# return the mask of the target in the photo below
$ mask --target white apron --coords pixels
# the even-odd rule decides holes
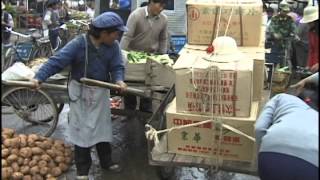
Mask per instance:
[[[67,132],[68,140],[72,143],[81,147],[90,147],[100,142],[112,142],[112,126],[110,104],[109,100],[110,94],[110,90],[103,88],[94,86],[90,86],[80,83],[75,80],[70,80],[68,90],[70,101],[70,107]],[[85,38],[86,53],[85,76],[86,78],[87,58],[88,60],[87,49],[87,43]]]

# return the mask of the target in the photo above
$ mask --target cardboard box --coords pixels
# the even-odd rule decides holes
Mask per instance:
[[[244,136],[231,131],[231,130],[223,128],[220,149],[218,148],[218,144],[220,135],[220,128],[213,123],[207,123],[195,127],[191,127],[174,130],[168,133],[168,152],[171,153],[204,157],[212,157],[217,156],[217,152],[222,159],[226,160],[245,161],[251,161],[255,150],[255,143],[251,140]],[[254,126],[259,110],[259,102],[253,102],[250,111],[251,116],[247,118],[229,117],[222,117],[221,122],[234,128],[254,138]],[[167,124],[167,128],[199,122],[212,119],[210,116],[205,116],[190,114],[178,113],[176,110],[176,103],[175,98],[166,111]]]
[[[240,117],[250,117],[250,109],[252,100],[253,60],[248,58],[246,58],[240,61],[220,63],[221,62],[212,62],[202,59],[207,56],[205,51],[193,50],[189,50],[185,53],[181,54],[179,58],[173,67],[176,74],[176,83],[175,85],[177,101],[177,112],[182,112],[196,114],[209,115],[213,114],[216,115]],[[218,67],[220,70],[220,93],[221,103],[218,101],[219,97],[217,76],[212,76],[214,70],[208,70],[212,67]]]
[[[256,32],[261,32],[262,22],[262,1],[256,0],[244,2],[244,0],[240,0],[238,5],[236,0],[232,2],[209,0],[200,2],[196,0],[187,0],[187,35],[188,43],[191,44],[206,45],[211,44],[212,39],[212,35],[216,36],[218,30],[219,30],[218,35],[221,36],[225,35],[225,33],[230,15],[233,8],[232,18],[231,17],[227,33],[226,35],[234,38],[237,42],[238,46],[259,46],[261,37],[261,34]],[[219,17],[220,7],[221,9],[220,24],[219,21]]]
[[[241,46],[243,47],[238,47],[239,50],[245,54],[249,58],[254,60],[253,75],[253,91],[252,100],[255,101],[260,101],[262,97],[262,93],[264,85],[265,75],[265,65],[264,67],[265,59],[265,53],[269,51],[262,46],[256,47],[251,47],[245,46],[247,47]],[[199,55],[203,55],[205,50],[206,50],[207,46],[201,45],[194,45],[186,44],[182,50],[181,49],[180,54],[190,53]]]

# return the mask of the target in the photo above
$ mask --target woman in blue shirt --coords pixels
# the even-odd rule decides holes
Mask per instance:
[[[80,82],[80,78],[84,77],[107,82],[113,82],[117,84],[121,87],[120,91],[124,91],[126,88],[124,81],[124,74],[125,68],[120,49],[118,39],[121,33],[127,30],[121,18],[116,14],[112,12],[105,12],[92,20],[88,33],[76,37],[47,61],[39,70],[32,81],[36,88],[40,88],[41,83],[67,66],[71,65],[71,74],[68,89],[70,100],[70,108],[67,135],[69,139],[75,146],[75,162],[77,170],[77,179],[88,179],[88,175],[92,160],[90,154],[90,148],[95,146],[100,160],[100,164],[102,168],[116,171],[120,170],[120,166],[112,162],[111,155],[112,127],[109,104],[109,98],[110,94],[109,90],[98,87],[85,85]]]

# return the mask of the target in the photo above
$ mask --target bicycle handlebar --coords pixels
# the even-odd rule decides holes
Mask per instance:
[[[11,33],[12,34],[25,38],[31,38],[31,35],[27,35],[20,33],[14,31],[6,27],[6,31]]]

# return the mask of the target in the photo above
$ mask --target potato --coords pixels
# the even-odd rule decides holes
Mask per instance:
[[[41,155],[41,160],[43,160],[47,162],[48,162],[52,159],[51,158],[49,155],[45,154]]]
[[[7,160],[6,159],[2,159],[1,164],[2,168],[5,167],[9,166],[8,165]]]
[[[12,178],[15,180],[19,180],[23,178],[23,174],[20,172],[15,172],[12,174]]]
[[[19,135],[20,143],[20,147],[26,147],[27,145],[27,136],[25,135]]]
[[[60,140],[55,140],[54,143],[55,145],[59,145],[64,146],[64,141]]]
[[[43,142],[43,149],[50,149],[52,147],[52,143],[50,141],[46,140]]]
[[[1,152],[1,154],[2,158],[6,158],[10,153],[9,149],[7,148],[3,148]]]
[[[33,166],[32,168],[31,166],[30,173],[30,174],[34,175],[39,174],[40,168],[37,166]]]
[[[32,176],[32,180],[43,180],[44,179],[41,175],[37,174]]]
[[[11,165],[11,166],[13,170],[13,172],[19,172],[20,168],[20,167],[17,162],[13,162]]]
[[[65,158],[62,156],[58,156],[54,159],[56,163],[61,163],[65,161]]]
[[[17,162],[19,166],[23,165],[23,163],[24,159],[22,157],[18,157],[18,158]]]
[[[38,162],[38,166],[41,167],[47,167],[47,161],[41,160]]]
[[[39,140],[39,136],[36,134],[29,134],[28,136],[28,140],[31,139],[29,140],[33,139],[31,140],[35,141]]]
[[[4,167],[6,168],[2,168],[1,179],[7,179],[11,177],[13,173],[13,171],[11,167]]]
[[[40,167],[40,174],[42,175],[46,175],[48,173],[49,169],[50,168],[43,166],[45,167]]]
[[[63,171],[61,172],[65,172],[68,168],[68,166],[64,163],[59,163],[58,167],[59,165],[59,168]]]
[[[24,147],[20,149],[20,156],[21,156],[25,158],[30,158],[32,155],[32,151],[30,147]]]
[[[12,154],[7,157],[7,161],[11,164],[13,162],[17,161],[18,160],[18,156],[16,154]]]
[[[32,147],[31,150],[32,150],[32,154],[35,155],[39,155],[43,154],[43,150],[41,148],[37,147]]]
[[[20,138],[19,137],[15,137],[11,139],[11,147],[14,148],[19,148],[20,144]]]
[[[22,172],[24,174],[29,174],[30,170],[30,167],[28,166],[21,166],[20,168],[20,172]]]
[[[61,151],[57,149],[53,148],[52,150],[54,150],[57,157],[58,156],[64,156],[64,153]]]
[[[32,160],[29,158],[25,158],[23,162],[23,165],[29,165],[29,162]]]
[[[46,149],[46,153],[52,158],[55,158],[56,156],[56,154],[54,150],[50,149],[48,149],[47,151]]]
[[[11,149],[11,150],[10,154],[14,154],[19,155],[19,149],[18,148],[15,148]]]
[[[63,153],[64,153],[65,149],[63,146],[59,145],[54,145],[53,147],[57,150]]]
[[[55,177],[56,177],[60,176],[62,172],[60,168],[58,167],[53,168],[51,170],[51,174]]]
[[[12,139],[4,139],[3,143],[5,147],[12,147],[12,142],[13,144]]]
[[[30,175],[25,175],[23,178],[23,180],[32,180],[32,176]]]
[[[48,167],[51,168],[53,168],[57,166],[55,162],[52,160],[48,163]]]
[[[37,165],[39,163],[35,160],[31,160],[29,163],[29,167],[33,167]]]
[[[35,145],[35,141],[33,139],[29,139],[28,137],[27,142],[27,146],[32,147],[36,146]]]
[[[64,155],[67,156],[71,156],[72,154],[72,150],[70,148],[66,148],[64,152]]]
[[[4,134],[10,136],[8,137],[13,137],[14,133],[15,133],[13,129],[5,128],[3,128],[1,134]]]
[[[65,162],[66,164],[70,164],[72,162],[72,158],[70,157],[65,157]]]
[[[39,155],[34,155],[33,157],[32,155],[32,160],[38,161],[37,162],[41,160],[41,156]]]
[[[47,138],[43,136],[37,136],[39,137],[39,141],[45,141]]]
[[[56,180],[58,179],[54,177],[50,177],[45,180]]]

